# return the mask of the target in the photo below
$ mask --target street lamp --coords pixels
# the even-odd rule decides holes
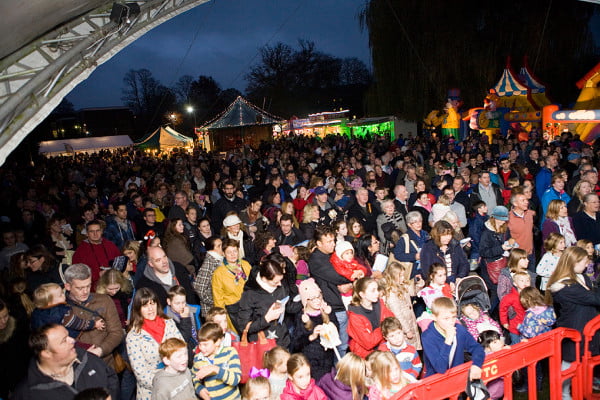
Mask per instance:
[[[193,131],[195,136],[196,132],[196,119],[195,108],[191,105],[187,105],[185,108],[188,113],[193,115],[194,121],[194,129]]]

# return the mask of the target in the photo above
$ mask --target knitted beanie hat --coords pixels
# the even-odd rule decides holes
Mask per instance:
[[[313,278],[309,278],[302,281],[299,286],[299,293],[303,307],[306,307],[307,300],[321,295],[321,291]]]
[[[344,252],[348,250],[352,250],[354,253],[354,249],[351,243],[347,241],[343,240],[338,240],[335,247],[335,252],[337,256],[341,259]]]

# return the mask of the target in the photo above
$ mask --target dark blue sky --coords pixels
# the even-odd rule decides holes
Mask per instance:
[[[196,78],[201,75],[212,76],[224,89],[233,87],[243,92],[246,86],[244,77],[250,66],[259,62],[258,49],[266,44],[285,43],[297,48],[297,40],[301,38],[314,41],[318,50],[341,58],[356,57],[362,60],[370,67],[370,56],[366,31],[360,31],[358,13],[364,5],[364,0],[212,0],[164,23],[146,34],[96,69],[88,79],[78,85],[67,97],[78,108],[122,105],[121,96],[124,75],[128,70],[146,68],[163,84],[170,87],[183,75],[190,75]],[[186,57],[186,52],[191,44],[191,50]]]

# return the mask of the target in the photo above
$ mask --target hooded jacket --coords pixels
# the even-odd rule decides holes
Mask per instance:
[[[336,371],[334,367],[330,372],[326,374],[318,381],[317,385],[322,389],[325,394],[329,399],[344,400],[353,400],[353,396],[352,389],[350,386],[344,384],[335,378],[336,376]]]
[[[144,288],[148,288],[154,291],[157,296],[160,303],[160,307],[164,309],[167,305],[167,293],[170,288],[175,285],[179,285],[183,286],[186,292],[186,300],[188,304],[196,304],[194,292],[191,283],[190,277],[185,267],[176,262],[172,262],[169,258],[169,266],[173,279],[172,284],[168,285],[164,284],[156,275],[154,269],[149,265],[145,268],[143,276],[139,280],[136,285],[136,289]]]
[[[280,397],[281,400],[328,400],[328,398],[323,391],[323,390],[316,385],[314,379],[311,379],[308,387],[304,390],[300,391],[300,393],[297,393],[294,388],[292,382],[288,379],[286,386],[283,391]]]

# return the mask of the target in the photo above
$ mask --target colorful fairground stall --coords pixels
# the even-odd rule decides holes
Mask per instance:
[[[263,140],[271,140],[276,132],[281,131],[281,126],[284,122],[284,120],[265,111],[238,95],[235,101],[228,106],[228,108],[215,118],[196,130],[201,145],[208,150],[221,151],[226,151],[241,148],[245,146],[256,146]]]

